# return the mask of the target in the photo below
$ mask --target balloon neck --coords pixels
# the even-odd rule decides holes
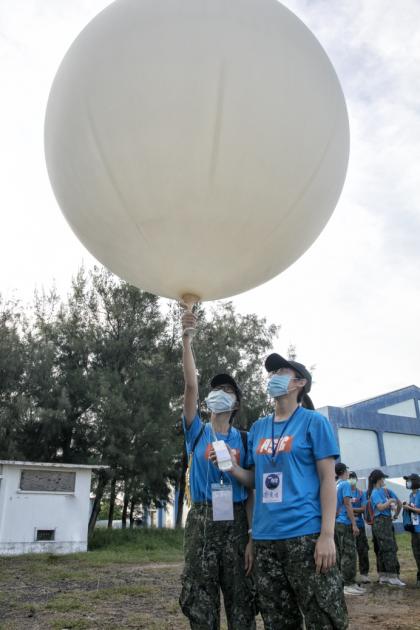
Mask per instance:
[[[191,294],[184,294],[181,298],[182,302],[187,308],[190,311],[192,311],[193,306],[201,300],[198,296]]]

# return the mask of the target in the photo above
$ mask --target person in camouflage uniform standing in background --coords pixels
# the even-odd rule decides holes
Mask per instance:
[[[190,461],[190,489],[192,504],[186,522],[184,537],[185,564],[182,576],[182,588],[179,601],[183,612],[189,620],[192,630],[220,630],[220,591],[222,591],[229,630],[255,630],[255,591],[251,574],[253,559],[252,541],[249,536],[252,515],[253,493],[248,497],[248,491],[226,472],[221,472],[213,462],[214,454],[212,444],[216,439],[225,442],[232,450],[237,461],[244,465],[246,454],[246,439],[231,423],[240,403],[241,392],[235,380],[227,374],[216,375],[211,382],[211,392],[206,400],[207,406],[211,412],[210,423],[203,424],[197,409],[198,391],[197,374],[188,331],[196,327],[196,318],[188,309],[183,316],[183,359],[185,383],[183,423],[187,450]],[[227,504],[218,502],[222,495],[228,497]]]
[[[306,630],[345,630],[348,626],[347,610],[343,592],[343,582],[335,562],[334,526],[336,507],[334,464],[339,452],[331,425],[325,417],[309,408],[312,404],[306,399],[305,408],[301,405],[303,398],[311,389],[311,376],[305,366],[295,361],[289,361],[275,353],[266,358],[265,366],[269,374],[268,393],[275,401],[274,413],[256,421],[249,432],[248,459],[251,470],[244,470],[232,457],[232,473],[237,479],[256,491],[256,497],[252,530],[255,552],[255,568],[259,607],[266,630],[297,630],[305,626]]]
[[[356,547],[359,564],[360,582],[366,584],[371,582],[368,576],[370,567],[369,560],[369,548],[364,519],[364,513],[367,501],[367,493],[357,487],[358,478],[356,473],[353,471],[349,473],[349,481],[352,491],[352,506],[356,519],[356,523],[359,530],[359,533],[356,538]]]
[[[379,576],[379,583],[393,586],[404,587],[406,584],[399,579],[400,570],[400,566],[397,555],[398,548],[397,546],[393,524],[393,520],[397,519],[402,507],[401,502],[392,490],[385,488],[385,478],[388,476],[378,469],[374,469],[369,476],[369,482],[367,495],[374,513],[374,518],[372,528],[372,534],[375,552],[377,559],[377,569]]]
[[[416,586],[420,588],[420,475],[413,473],[410,475],[404,477],[406,481],[406,487],[411,491],[408,502],[403,504],[404,509],[408,510],[411,515],[411,521],[413,528],[411,535],[412,550],[417,567],[417,579]]]
[[[337,483],[337,501],[335,531],[335,541],[337,552],[337,563],[344,581],[344,593],[347,595],[363,595],[366,590],[358,586],[355,582],[357,566],[356,545],[355,539],[359,534],[359,530],[357,526],[355,517],[352,506],[352,489],[348,480],[349,476],[348,469],[344,463],[340,462],[335,465],[335,472]]]

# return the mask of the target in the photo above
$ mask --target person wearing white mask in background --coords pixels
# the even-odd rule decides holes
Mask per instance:
[[[220,590],[223,596],[229,630],[255,630],[255,591],[251,574],[253,559],[251,528],[253,495],[228,472],[222,470],[212,461],[215,457],[213,443],[217,441],[229,446],[238,464],[245,466],[247,442],[247,434],[233,427],[232,423],[240,405],[242,394],[235,380],[229,374],[219,374],[212,378],[206,404],[210,414],[210,422],[203,423],[197,404],[198,398],[197,372],[189,332],[196,327],[196,316],[188,309],[182,316],[183,336],[183,363],[185,384],[183,425],[187,452],[189,459],[189,472],[190,492],[192,505],[187,518],[184,537],[185,564],[182,576],[182,589],[179,602],[182,610],[187,617],[193,630],[218,630],[220,626]]]
[[[352,505],[352,489],[349,479],[348,467],[342,462],[335,464],[335,470],[337,482],[337,507],[335,529],[335,541],[337,552],[337,563],[340,569],[344,582],[344,595],[361,595],[365,594],[365,589],[356,585],[357,560],[356,537],[360,535]]]
[[[265,364],[268,375],[268,393],[274,400],[274,412],[254,422],[249,433],[248,462],[252,470],[243,470],[232,456],[232,473],[241,482],[256,490],[256,494],[252,533],[254,541],[258,603],[266,630],[296,630],[305,624],[306,630],[344,630],[349,626],[341,576],[336,565],[336,552],[334,540],[334,528],[336,509],[336,494],[334,465],[339,451],[332,427],[327,418],[308,407],[314,407],[307,395],[311,389],[312,377],[304,365],[274,353],[267,357]]]
[[[364,519],[364,514],[367,501],[367,493],[359,488],[357,486],[358,479],[357,475],[354,471],[350,471],[348,480],[351,486],[352,494],[352,506],[356,519],[356,524],[359,530],[359,533],[355,539],[359,565],[360,583],[364,584],[371,583],[368,575],[370,566],[369,561],[369,548]]]
[[[403,503],[404,510],[408,511],[411,517],[411,526],[410,530],[413,555],[417,566],[417,579],[416,586],[420,588],[420,477],[416,472],[404,477],[406,481],[406,488],[410,490],[409,501]]]
[[[375,553],[377,558],[377,569],[379,577],[379,583],[403,588],[406,584],[399,579],[400,570],[400,566],[397,554],[398,549],[395,536],[393,521],[397,519],[402,507],[402,503],[393,491],[385,487],[385,480],[388,476],[379,469],[374,469],[369,476],[367,493],[368,503],[373,511],[372,535]]]

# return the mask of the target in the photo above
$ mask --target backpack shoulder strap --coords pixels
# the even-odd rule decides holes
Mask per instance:
[[[244,450],[245,456],[247,455],[248,445],[247,435],[247,431],[240,429],[239,430],[241,437]]]
[[[204,432],[205,428],[205,424],[203,423],[201,427],[200,431],[193,443],[192,448],[190,454],[192,456],[196,448],[198,443]]]

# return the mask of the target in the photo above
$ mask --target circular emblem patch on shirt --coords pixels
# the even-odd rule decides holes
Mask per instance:
[[[279,485],[280,481],[279,475],[275,473],[268,474],[265,480],[265,484],[267,489],[272,490],[276,489]]]

